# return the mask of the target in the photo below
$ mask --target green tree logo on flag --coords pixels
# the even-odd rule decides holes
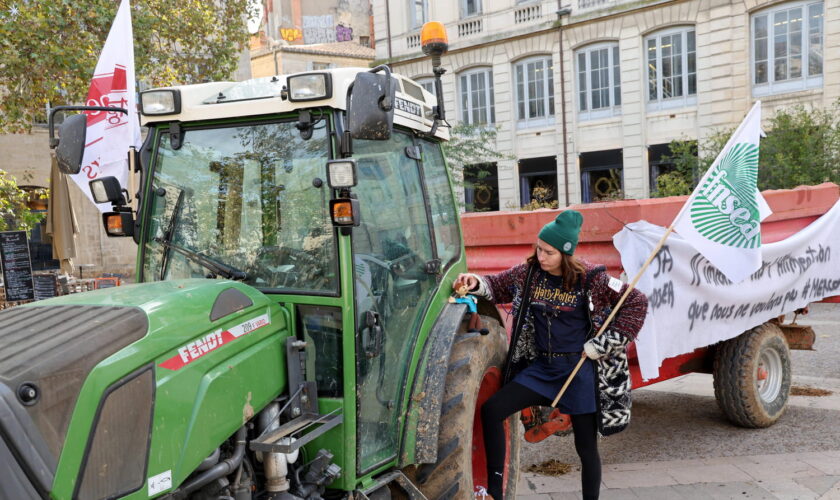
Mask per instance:
[[[736,143],[706,177],[690,207],[691,220],[698,233],[710,240],[730,247],[751,249],[760,247],[760,215],[755,196],[759,149],[754,143]]]
[[[773,213],[757,188],[757,175],[759,148],[761,132],[761,102],[757,101],[731,137],[709,170],[705,174],[670,227],[699,253],[734,283],[740,283],[762,266],[760,222]]]

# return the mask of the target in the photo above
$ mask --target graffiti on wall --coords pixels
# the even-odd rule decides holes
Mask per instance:
[[[340,42],[352,41],[353,37],[353,29],[342,22],[335,25],[333,15],[322,15],[320,16],[302,16],[302,30],[293,29],[289,29],[289,36],[294,35],[293,31],[300,33],[305,44],[310,44]],[[283,39],[290,42],[301,39],[300,37],[288,39],[284,34]]]
[[[297,41],[303,39],[303,34],[301,30],[296,28],[280,28],[280,34],[282,39],[288,42],[292,42]]]
[[[320,16],[302,16],[303,28],[303,38],[305,44],[331,43],[336,41],[336,33],[332,15],[324,15]]]
[[[353,37],[353,31],[352,27],[347,27],[342,24],[338,24],[335,28],[336,41],[341,42],[351,41]]]

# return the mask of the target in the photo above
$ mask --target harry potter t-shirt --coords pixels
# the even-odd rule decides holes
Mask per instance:
[[[570,352],[582,352],[589,328],[586,309],[588,301],[581,287],[571,291],[567,291],[562,288],[562,281],[561,277],[544,274],[545,278],[534,284],[530,306],[530,311],[533,317],[536,332],[550,332],[550,335],[536,335],[535,339],[537,350],[551,353]]]
[[[588,300],[581,287],[568,291],[563,289],[561,277],[540,272],[532,288],[529,309],[534,325],[535,345],[538,355],[534,361],[514,378],[514,382],[521,384],[549,399],[553,400],[580,359],[589,329],[589,323],[587,315]],[[596,411],[595,392],[595,373],[593,361],[587,359],[561,399],[558,406],[563,413],[572,414],[592,413]],[[546,353],[569,353],[569,356],[551,356]]]

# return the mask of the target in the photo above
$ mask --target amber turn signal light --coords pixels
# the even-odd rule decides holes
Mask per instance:
[[[331,200],[330,203],[330,211],[333,224],[337,226],[358,226],[360,221],[358,200],[346,198]]]
[[[129,212],[107,212],[102,214],[104,227],[108,236],[112,237],[133,236],[134,222],[133,214]]]
[[[353,217],[353,213],[351,201],[347,200],[348,201],[341,201],[333,205],[333,220],[338,223],[343,224],[347,224],[352,223]]]
[[[122,225],[122,217],[118,214],[108,214],[105,220],[105,224],[108,226],[107,230],[108,234],[123,234]]]

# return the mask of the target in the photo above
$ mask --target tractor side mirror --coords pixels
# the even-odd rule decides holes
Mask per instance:
[[[87,114],[80,114],[67,116],[59,128],[59,138],[55,138],[55,122],[54,117],[57,112],[76,111],[97,111],[116,112],[128,114],[128,110],[123,108],[96,106],[57,106],[50,109],[48,116],[49,142],[49,147],[56,150],[56,159],[59,170],[63,173],[73,175],[78,173],[81,169],[86,142]]]
[[[348,124],[347,128],[353,139],[373,140],[386,140],[390,139],[393,127],[395,91],[395,86],[388,68],[383,65],[366,72],[358,73],[348,92],[347,107]]]
[[[69,174],[76,174],[80,172],[85,147],[87,122],[87,116],[84,114],[77,114],[66,117],[64,121],[59,128],[59,140],[56,150],[56,158],[59,169],[62,173]]]

